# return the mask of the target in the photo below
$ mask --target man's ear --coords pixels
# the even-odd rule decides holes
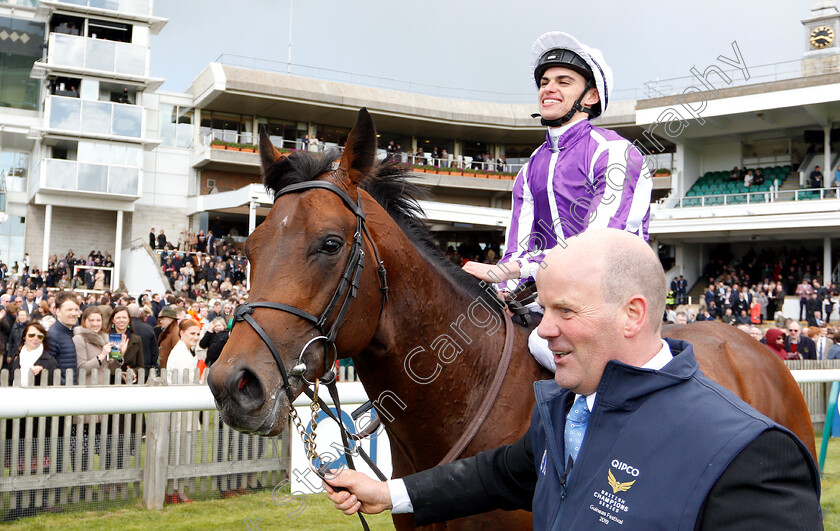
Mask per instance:
[[[649,309],[648,303],[644,296],[640,294],[636,294],[629,298],[622,308],[624,320],[624,335],[628,338],[634,337],[645,328],[647,324]]]

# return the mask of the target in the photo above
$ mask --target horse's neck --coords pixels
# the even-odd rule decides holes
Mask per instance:
[[[373,342],[355,361],[359,375],[377,410],[385,422],[389,435],[415,469],[424,469],[437,463],[456,442],[468,425],[487,393],[499,362],[505,340],[505,330],[503,316],[489,303],[466,294],[418,255],[415,262],[389,276],[390,297]],[[391,271],[399,270],[392,264]]]

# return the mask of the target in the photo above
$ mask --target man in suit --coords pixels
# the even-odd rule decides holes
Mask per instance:
[[[819,473],[809,452],[792,433],[771,421],[700,372],[690,343],[660,339],[660,317],[664,310],[665,275],[654,251],[640,238],[616,229],[589,230],[549,253],[536,279],[541,303],[546,309],[538,331],[549,342],[556,366],[554,381],[535,382],[536,404],[528,432],[515,443],[388,482],[376,482],[362,473],[344,470],[328,478],[327,493],[337,508],[347,513],[364,512],[412,513],[417,526],[497,509],[531,509],[535,529],[594,529],[613,521],[627,529],[823,529],[819,503]]]
[[[25,299],[23,303],[22,309],[25,309],[30,317],[39,309],[38,303],[35,299],[35,294],[32,290],[28,290],[26,294]]]
[[[159,347],[156,335],[153,328],[142,320],[140,309],[138,303],[131,303],[126,306],[131,319],[131,327],[133,332],[140,336],[142,343],[143,357],[144,367],[148,370],[157,366],[159,354]]]
[[[157,246],[156,241],[157,243],[157,239],[155,233],[154,228],[151,228],[149,235],[149,244],[150,248],[154,250]]]
[[[828,328],[824,322],[819,328],[820,334],[815,341],[815,345],[816,359],[821,360],[828,359],[828,353],[834,344],[834,341],[828,337]]]
[[[216,238],[212,230],[208,230],[207,239],[207,252],[213,256],[217,256],[216,249]]]
[[[785,349],[789,352],[799,354],[802,359],[816,359],[816,346],[813,340],[806,335],[802,334],[801,326],[798,322],[790,320],[787,329],[788,335],[785,341]]]

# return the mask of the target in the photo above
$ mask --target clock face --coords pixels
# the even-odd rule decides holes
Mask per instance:
[[[813,48],[820,49],[828,46],[834,41],[834,30],[828,26],[822,26],[813,29],[810,34],[809,42]]]

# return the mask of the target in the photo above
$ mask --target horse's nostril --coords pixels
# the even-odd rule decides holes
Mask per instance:
[[[246,410],[259,408],[264,399],[264,392],[259,379],[253,372],[248,369],[243,369],[235,380],[235,392],[232,394],[237,402]]]

